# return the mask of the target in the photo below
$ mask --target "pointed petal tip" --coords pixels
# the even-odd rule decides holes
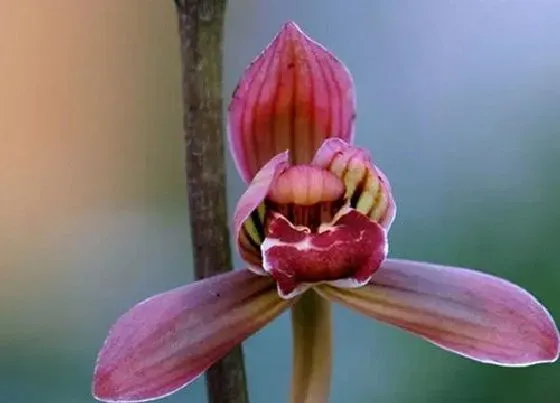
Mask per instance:
[[[324,47],[314,40],[294,21],[291,20],[284,23],[276,35],[272,42],[287,40],[293,42],[307,42]]]
[[[502,343],[511,350],[506,353],[487,355],[484,344],[473,346],[474,350],[468,352],[457,350],[456,347],[428,339],[441,348],[478,362],[506,367],[519,368],[556,362],[560,354],[560,333],[555,321],[545,305],[527,290],[509,280],[476,270],[444,266],[421,262],[408,262],[419,267],[424,266],[450,271],[457,271],[460,276],[466,290],[481,299],[487,315],[496,315],[495,321],[501,320],[493,331],[500,332],[508,328],[513,328],[508,340],[504,337],[497,339],[497,343]],[[477,283],[477,289],[471,287]],[[504,308],[501,304],[507,304]]]
[[[551,346],[551,347],[547,352],[547,356],[544,357],[542,363],[552,363],[558,361],[558,360],[560,356],[560,333],[559,335],[558,330],[556,327],[556,336],[554,341]]]
[[[97,360],[94,371],[93,381],[91,387],[91,393],[94,398],[99,401],[104,402],[111,402],[115,400],[118,393],[117,393],[113,384],[108,377],[103,374],[99,364],[100,358],[104,347],[104,345],[98,355]],[[104,344],[106,344],[106,340]]]
[[[92,389],[91,393],[93,398],[99,402],[110,403],[139,403],[156,401],[167,397],[182,389],[190,384],[201,376],[203,372],[176,388],[164,393],[150,395],[146,397],[142,397],[138,396],[134,397],[130,396],[127,391],[121,390],[108,373],[104,373],[96,366],[94,374],[94,380],[92,384]]]
[[[525,290],[521,289],[523,291],[532,299],[535,305],[540,309],[543,316],[543,327],[541,331],[542,339],[540,354],[535,354],[535,357],[531,360],[529,358],[526,364],[522,364],[519,366],[527,366],[535,364],[539,364],[552,363],[558,361],[560,354],[560,332],[554,319],[545,306],[542,304],[533,296]]]
[[[495,290],[496,295],[491,297],[498,299],[504,296],[499,293],[510,293],[511,299],[510,304],[514,306],[511,310],[517,314],[518,318],[512,317],[509,321],[518,325],[519,332],[516,336],[521,340],[517,341],[522,345],[522,339],[527,338],[526,350],[520,347],[517,352],[504,359],[488,359],[475,354],[462,353],[437,343],[438,346],[446,350],[460,354],[467,358],[484,363],[507,367],[526,367],[538,364],[544,364],[556,362],[560,354],[560,332],[554,319],[544,304],[527,290],[508,280],[475,270],[452,268],[456,270],[467,270],[478,276],[489,285],[499,286],[502,290]],[[504,315],[502,327],[508,320]],[[524,307],[515,308],[516,304],[524,305]]]
[[[299,33],[303,33],[303,31],[297,23],[292,20],[289,20],[283,24],[280,30],[280,32]]]
[[[534,340],[535,350],[524,353],[522,351],[512,356],[505,358],[488,358],[480,355],[480,352],[468,353],[430,339],[425,338],[444,350],[456,354],[470,360],[485,364],[494,365],[506,368],[523,368],[535,365],[555,363],[558,359],[560,354],[560,335],[557,327],[552,317],[545,308],[537,302],[542,310],[548,317],[548,321],[545,320],[540,334]]]
[[[123,322],[128,322],[128,316],[138,308],[163,294],[160,294],[146,299],[135,306],[119,318],[111,328],[97,356],[91,388],[91,394],[94,399],[101,402],[110,403],[135,403],[155,401],[169,396],[188,385],[197,379],[203,374],[205,370],[201,370],[192,374],[181,383],[176,384],[174,388],[170,388],[166,385],[154,390],[144,390],[140,387],[130,384],[130,380],[147,372],[143,369],[134,371],[125,369],[126,363],[123,362],[122,357],[116,357],[115,351],[116,345],[114,338],[120,337],[117,333],[121,333]],[[126,346],[120,346],[119,350],[126,349]],[[130,354],[129,358],[132,359],[134,354]]]

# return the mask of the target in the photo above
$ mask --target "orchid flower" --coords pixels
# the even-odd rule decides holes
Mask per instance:
[[[351,75],[340,60],[301,31],[294,22],[286,23],[265,50],[249,65],[233,95],[228,112],[228,140],[239,174],[249,185],[237,204],[232,224],[239,251],[248,267],[195,282],[152,297],[133,307],[114,324],[100,352],[94,374],[93,393],[98,400],[128,402],[162,398],[189,384],[232,349],[289,308],[292,312],[294,360],[292,402],[323,402],[328,400],[331,360],[330,303],[340,303],[366,316],[404,329],[446,350],[477,361],[505,366],[524,366],[557,360],[559,352],[559,331],[546,309],[527,291],[503,279],[473,270],[399,259],[388,258],[388,233],[397,211],[388,180],[366,150],[352,145],[356,112],[355,95]]]

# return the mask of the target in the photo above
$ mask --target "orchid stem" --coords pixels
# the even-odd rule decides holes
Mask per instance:
[[[223,29],[226,0],[175,0],[179,28],[182,64],[183,120],[185,142],[185,161],[195,273],[195,278],[199,279],[213,276],[232,269],[229,240],[223,148],[222,87],[222,51]],[[239,345],[206,372],[206,382],[209,403],[247,403],[248,398],[242,349]]]
[[[293,345],[293,369],[291,403],[327,403],[329,398],[331,374],[331,310],[330,303],[312,290],[308,290],[292,308]]]

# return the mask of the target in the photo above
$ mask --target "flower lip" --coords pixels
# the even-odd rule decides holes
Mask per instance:
[[[263,267],[277,282],[279,295],[283,298],[291,298],[301,293],[312,284],[326,283],[345,288],[358,287],[367,283],[387,255],[388,250],[386,232],[380,225],[357,211],[350,209],[337,216],[331,225],[324,225],[315,233],[306,228],[296,227],[280,214],[277,214],[270,220],[268,234],[261,247],[263,254]]]

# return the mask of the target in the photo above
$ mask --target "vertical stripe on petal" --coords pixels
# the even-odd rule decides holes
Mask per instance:
[[[473,270],[403,260],[387,259],[374,275],[368,285],[358,289],[346,290],[323,286],[316,288],[317,292],[332,300],[348,306],[368,316],[399,327],[418,335],[445,349],[478,361],[508,366],[523,366],[557,360],[559,352],[559,334],[556,325],[544,306],[525,290],[505,280]]]
[[[311,39],[293,22],[288,22],[259,56],[249,65],[233,94],[228,110],[228,135],[231,150],[239,172],[247,183],[268,160],[279,153],[289,149],[291,164],[308,164],[323,140],[329,137],[338,137],[351,142],[353,137],[356,103],[352,77],[343,63],[321,45]]]
[[[166,396],[185,386],[195,379],[230,350],[273,319],[289,306],[290,302],[279,299],[274,282],[268,278],[256,276],[247,270],[235,270],[154,296],[137,305],[121,317],[112,328],[99,354],[93,381],[93,393],[96,399],[103,401],[133,402],[150,400]]]
[[[366,215],[388,231],[396,215],[396,207],[389,182],[379,168],[373,164],[370,153],[365,149],[353,146],[338,138],[325,140],[313,158],[312,164],[328,170],[341,178],[344,183],[346,190],[345,198],[350,200],[351,207]]]

